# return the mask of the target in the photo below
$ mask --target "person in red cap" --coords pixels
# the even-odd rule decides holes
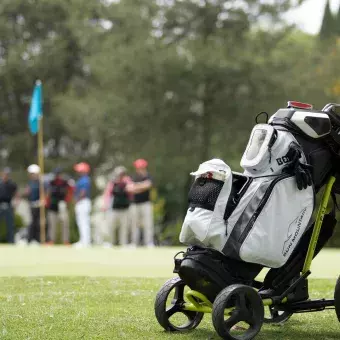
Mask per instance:
[[[75,208],[76,222],[78,227],[79,233],[80,238],[78,242],[73,245],[76,247],[86,247],[90,246],[91,242],[91,228],[90,224],[91,202],[90,198],[91,182],[89,175],[90,169],[90,165],[84,162],[82,162],[75,165],[74,169],[80,176],[76,183],[75,190],[75,202],[76,200]]]
[[[132,227],[131,237],[132,239],[132,245],[137,246],[139,243],[139,227],[142,226],[144,230],[143,237],[143,244],[149,247],[154,247],[154,232],[153,211],[153,207],[150,198],[151,187],[153,186],[152,179],[147,169],[148,165],[147,161],[143,159],[138,159],[133,163],[136,170],[136,174],[133,178],[133,184],[127,188],[133,193],[133,203],[131,207]]]

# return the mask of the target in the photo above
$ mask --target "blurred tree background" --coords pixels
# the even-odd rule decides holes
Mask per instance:
[[[186,209],[186,199],[191,180],[189,174],[201,162],[214,157],[222,158],[236,170],[240,170],[239,161],[254,123],[254,116],[262,110],[271,114],[291,100],[309,102],[320,110],[327,102],[340,102],[340,63],[340,13],[332,13],[328,2],[319,36],[308,35],[289,25],[282,18],[284,13],[303,2],[302,0],[114,0],[25,0],[1,0],[0,5],[0,165],[11,165],[20,184],[25,182],[25,168],[36,160],[36,140],[28,133],[27,118],[34,81],[38,78],[43,81],[44,103],[44,139],[47,172],[57,166],[62,166],[71,173],[73,164],[81,160],[89,161],[95,177],[123,163],[132,171],[132,160],[141,157],[148,159],[157,190],[158,203],[157,219],[165,238],[175,237]],[[340,239],[332,245],[340,245]]]

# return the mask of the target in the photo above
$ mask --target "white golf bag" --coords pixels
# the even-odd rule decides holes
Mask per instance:
[[[305,155],[298,141],[290,131],[280,125],[258,124],[253,129],[248,144],[241,160],[241,165],[244,170],[243,174],[231,171],[230,167],[220,159],[213,159],[201,164],[196,172],[190,173],[195,179],[189,193],[189,206],[180,235],[180,242],[187,245],[197,245],[212,248],[219,251],[228,257],[273,268],[279,268],[285,264],[296,247],[311,222],[315,199],[314,187],[308,169]],[[302,187],[299,180],[305,183]],[[301,172],[297,171],[298,166]]]

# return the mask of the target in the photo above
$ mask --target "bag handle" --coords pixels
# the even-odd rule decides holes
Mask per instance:
[[[255,120],[256,124],[259,124],[258,119],[260,116],[264,115],[266,116],[266,120],[265,123],[268,124],[269,116],[267,112],[263,111],[260,112],[260,113],[256,115]]]

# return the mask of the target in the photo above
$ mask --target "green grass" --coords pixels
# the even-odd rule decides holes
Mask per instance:
[[[199,327],[192,332],[184,334],[168,334],[161,329],[154,316],[153,304],[157,292],[167,278],[172,277],[172,258],[178,249],[166,248],[152,250],[144,249],[132,250],[102,249],[98,248],[77,250],[63,247],[45,248],[36,248],[0,247],[0,272],[0,339],[140,339],[171,340],[182,339],[218,339],[211,323],[211,317],[208,313]],[[340,327],[333,310],[322,312],[294,315],[284,327],[264,326],[257,340],[321,340],[340,339]],[[326,251],[314,264],[314,278],[310,283],[310,291],[313,298],[332,298],[336,279],[339,272],[336,267],[340,257],[340,251]]]

